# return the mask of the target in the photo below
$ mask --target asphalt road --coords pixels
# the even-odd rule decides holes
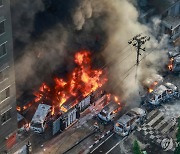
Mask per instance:
[[[119,142],[124,138],[114,133],[111,133],[103,140],[90,151],[90,154],[102,154],[100,153],[105,154],[107,154],[111,152],[112,149],[113,151],[113,146],[115,149],[115,146],[119,144]]]

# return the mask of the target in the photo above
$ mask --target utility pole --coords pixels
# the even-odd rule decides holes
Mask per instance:
[[[150,37],[146,36],[141,36],[143,35],[139,34],[135,36],[129,41],[128,42],[128,43],[133,45],[137,50],[137,57],[136,61],[138,62],[136,62],[138,67],[139,63],[139,56],[141,55],[140,50],[145,51],[145,46],[143,49],[142,46],[143,45],[148,41],[150,40]]]

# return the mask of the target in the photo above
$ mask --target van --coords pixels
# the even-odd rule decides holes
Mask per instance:
[[[123,136],[127,136],[130,132],[136,128],[137,124],[139,124],[143,122],[145,120],[146,116],[146,111],[140,108],[134,108],[132,109],[128,112],[118,119],[114,126],[114,132],[118,134],[119,135]]]
[[[147,98],[146,102],[147,100],[147,103],[149,103],[153,105],[158,105],[167,99],[167,91],[168,89],[163,85],[158,86],[155,90],[154,88],[154,91],[148,94]]]
[[[149,103],[153,105],[160,105],[161,103],[166,101],[170,99],[179,97],[179,92],[177,86],[176,86],[173,84],[168,82],[164,84],[159,86],[152,92],[147,95],[147,99],[144,101],[147,103]]]
[[[44,104],[39,104],[37,109],[31,121],[30,127],[30,131],[31,130],[36,133],[42,133],[44,132],[47,125],[47,123],[46,123],[49,116],[50,116],[51,110],[51,106]]]
[[[107,123],[113,120],[117,114],[120,109],[121,108],[119,104],[113,101],[110,102],[102,109],[98,115],[98,118],[104,122]]]

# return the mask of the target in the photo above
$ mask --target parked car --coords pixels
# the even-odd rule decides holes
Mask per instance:
[[[146,111],[144,109],[140,108],[134,108],[132,109],[128,112],[118,119],[114,126],[114,132],[122,136],[124,136],[128,135],[131,131],[135,129],[137,125],[141,123],[145,120],[146,116]]]
[[[121,106],[117,103],[113,101],[110,102],[102,109],[98,115],[98,118],[102,121],[106,123],[107,123],[113,120],[117,114],[118,112],[121,108]]]

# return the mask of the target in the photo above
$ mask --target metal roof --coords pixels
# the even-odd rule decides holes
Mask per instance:
[[[126,123],[132,119],[132,117],[131,117],[126,114],[123,115],[123,116],[119,118],[117,122],[123,124],[123,125],[128,124]]]
[[[175,57],[174,58],[174,62],[176,63],[180,63],[180,55],[179,55]]]
[[[171,57],[175,57],[179,55],[180,55],[180,52],[179,52],[175,50],[173,51],[169,51],[168,53],[170,58]]]
[[[177,88],[174,84],[167,82],[169,83],[165,83],[165,85],[168,89],[177,90]]]
[[[170,16],[168,16],[162,20],[162,24],[169,28],[169,29],[173,29],[172,30],[179,26],[180,24],[179,20],[180,22],[180,17]]]
[[[150,77],[146,78],[143,82],[144,85],[150,87],[148,86],[152,86],[154,82],[158,82],[156,83],[161,84],[163,81],[163,77],[160,75],[156,74],[152,74]]]
[[[139,108],[134,108],[130,110],[135,112],[137,112],[135,113],[140,115],[145,114],[145,111],[143,109]]]
[[[160,95],[165,91],[168,89],[163,85],[160,85],[160,86],[156,88],[153,92],[155,95]]]
[[[133,116],[134,118],[138,113],[138,115],[142,115],[146,113],[145,112],[143,109],[139,108],[134,108],[132,109],[121,117],[119,118],[117,122],[123,124],[124,125],[128,123],[126,122],[129,122],[132,118],[133,120]]]
[[[180,1],[178,0],[150,0],[149,3],[154,6],[159,13],[163,13],[168,9],[172,7],[177,3]]]
[[[118,108],[119,106],[120,105],[115,102],[112,101],[108,103],[103,109],[103,111],[107,112],[111,112]]]
[[[40,123],[44,122],[45,119],[47,115],[50,111],[51,106],[44,104],[39,104],[39,105],[31,121],[31,122],[36,123]]]

